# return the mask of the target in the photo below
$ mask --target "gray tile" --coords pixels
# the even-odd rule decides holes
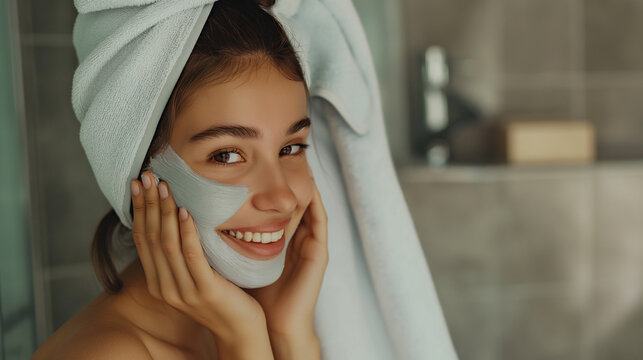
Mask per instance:
[[[77,132],[68,131],[57,136],[53,131],[49,134],[42,134],[38,147],[38,173],[33,175],[38,178],[41,194],[40,205],[44,215],[43,221],[46,229],[46,237],[50,266],[88,261],[90,246],[94,232],[99,221],[109,208],[106,200],[99,189],[84,153],[77,138]]]
[[[459,298],[469,298],[493,289],[496,283],[496,257],[492,241],[497,235],[498,212],[493,183],[458,183],[424,182],[422,183],[403,183],[402,187],[435,282],[442,301],[449,301]]]
[[[497,360],[500,341],[500,335],[498,331],[500,320],[497,315],[497,300],[490,298],[486,299],[482,299],[465,301],[458,301],[442,303],[442,308],[452,340],[458,356],[459,360]]]
[[[78,64],[74,50],[70,47],[54,47],[37,46],[33,48],[33,60],[35,75],[35,83],[37,87],[34,96],[36,96],[38,107],[38,123],[40,124],[47,121],[52,118],[67,118],[71,121],[76,121],[71,102],[71,91],[73,75]]]
[[[53,33],[60,34],[71,34],[77,13],[73,1],[59,1],[37,0],[31,0],[30,9],[31,24],[28,30],[34,33],[43,34],[49,34]]]
[[[587,174],[580,173],[563,175],[546,175],[541,178],[536,177],[525,179],[508,179],[498,185],[504,213],[501,233],[494,245],[500,264],[499,274],[501,282],[504,286],[539,284],[575,284],[580,278],[580,255],[583,249],[588,246],[591,234],[591,179]]]
[[[597,156],[601,160],[639,158],[643,157],[643,109],[643,86],[641,87],[595,87],[587,89],[587,111],[588,119],[592,121],[596,127],[597,143]]]
[[[29,151],[34,162],[31,177],[37,188],[39,211],[41,215],[44,240],[46,244],[49,265],[53,266],[87,261],[89,257],[89,249],[95,228],[100,218],[108,209],[107,203],[98,187],[79,139],[79,124],[75,117],[71,105],[71,83],[76,63],[73,49],[62,47],[40,47],[24,46],[26,56],[24,61],[25,71],[25,88],[29,134]]]
[[[30,1],[26,0],[21,1],[15,1],[16,6],[16,10],[18,14],[19,29],[21,34],[27,33],[31,33],[31,8]]]
[[[48,261],[51,266],[81,262],[89,260],[89,251],[94,232],[99,220],[109,209],[108,203],[99,189],[88,161],[79,139],[79,125],[74,119],[51,117],[38,127],[36,133],[32,135],[34,142],[30,144],[35,160],[35,165],[32,169],[32,176],[39,189],[39,203],[48,251]]]
[[[642,216],[643,212],[643,172],[620,172],[616,170],[599,172],[596,176],[595,196],[596,208],[595,224],[596,230],[594,257],[594,272],[593,277],[596,283],[615,286],[625,289],[631,288],[636,284],[643,284],[643,228]]]
[[[506,116],[534,116],[546,118],[569,118],[573,116],[572,111],[572,100],[571,102],[572,90],[568,87],[537,87],[539,88],[525,89],[505,88],[503,92],[503,103],[501,113]]]
[[[51,303],[53,327],[54,331],[70,319],[81,310],[95,297],[101,292],[100,286],[93,276],[93,272],[88,274],[79,274],[75,277],[70,277],[51,280]]]
[[[554,73],[567,72],[571,70],[572,52],[571,48],[572,40],[571,26],[572,22],[572,0],[504,0],[503,32],[504,36],[504,47],[503,51],[504,69],[507,73],[515,74]]]
[[[590,317],[593,338],[592,342],[596,360],[643,359],[643,349],[640,342],[643,332],[643,245],[641,241],[643,237],[643,225],[640,214],[643,214],[643,169],[606,168],[598,172],[595,178],[596,232],[593,267],[594,290],[590,299],[591,308]]]
[[[500,303],[501,321],[501,355],[500,359],[509,360],[519,359],[524,360],[540,360],[544,359],[557,360],[580,360],[580,338],[583,312],[577,295],[563,293],[561,294],[536,294],[524,296],[508,296]]]
[[[107,212],[106,205],[97,206],[96,202],[106,202],[102,199],[97,199],[92,205],[90,197],[84,195],[94,195],[75,192],[68,187],[57,186],[47,186],[46,218],[48,234],[46,239],[48,246],[48,262],[53,266],[88,261],[90,257],[90,248],[94,233],[101,217]]]
[[[643,49],[640,45],[643,28],[643,2],[635,0],[614,0],[610,1],[598,0],[585,0],[586,67],[588,71],[606,71],[643,70]]]
[[[417,54],[429,45],[440,45],[457,54],[473,55],[472,50],[478,50],[477,46],[485,46],[476,43],[476,40],[481,40],[480,36],[497,36],[496,22],[499,11],[496,0],[471,1],[467,0],[434,0],[430,1],[401,1],[406,36],[405,40],[409,48],[408,50]],[[488,40],[493,41],[490,37]]]
[[[639,359],[643,358],[643,348],[640,343],[643,335],[643,291],[639,274],[630,281],[625,281],[619,286],[599,286],[592,297],[592,308],[591,315],[594,332],[593,347],[595,360],[620,360]]]

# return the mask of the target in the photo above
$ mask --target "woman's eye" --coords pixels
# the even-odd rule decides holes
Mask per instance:
[[[239,153],[235,151],[223,151],[213,154],[210,158],[211,160],[222,165],[228,165],[233,164],[238,162],[242,159]]]
[[[239,163],[244,162],[243,158],[240,153],[240,149],[223,149],[225,150],[220,150],[214,153],[209,157],[209,161],[217,165],[224,165],[222,166],[233,165]],[[310,145],[306,144],[292,144],[282,148],[279,155],[281,156],[288,155],[297,156],[305,154],[305,150]]]
[[[308,146],[308,144],[292,144],[282,148],[280,155],[299,155],[304,153],[304,151]]]

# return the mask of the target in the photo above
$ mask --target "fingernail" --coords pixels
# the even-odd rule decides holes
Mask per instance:
[[[168,196],[168,191],[166,183],[163,182],[159,184],[159,194],[161,199],[163,200],[167,198]]]
[[[151,181],[148,174],[144,174],[141,176],[142,178],[143,185],[145,189],[149,189],[151,186]]]
[[[179,216],[182,221],[183,221],[187,220],[188,216],[187,211],[185,208],[180,208],[179,211]]]
[[[131,191],[134,196],[138,196],[139,194],[139,187],[136,181],[132,181],[131,184]]]

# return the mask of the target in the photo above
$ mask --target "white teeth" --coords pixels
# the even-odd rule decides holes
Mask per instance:
[[[281,238],[285,230],[281,229],[280,231],[269,233],[251,232],[247,232],[243,233],[239,231],[229,230],[223,230],[223,232],[237,239],[247,241],[245,242],[266,243],[275,242]]]
[[[271,241],[276,241],[281,238],[282,234],[283,236],[284,229],[280,230],[276,232],[273,232],[271,235]]]

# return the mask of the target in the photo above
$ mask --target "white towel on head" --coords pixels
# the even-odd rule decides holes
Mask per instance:
[[[321,165],[312,154],[308,157],[329,215],[329,263],[315,313],[315,329],[320,339],[323,359],[428,359],[451,360],[456,357],[423,253],[395,174],[385,134],[379,91],[373,64],[361,23],[350,0],[278,0],[271,11],[284,26],[301,59],[311,96],[312,135],[320,148]],[[73,38],[79,61],[73,81],[72,104],[81,126],[80,138],[100,188],[125,225],[131,228],[129,181],[137,176],[163,109],[215,0],[75,0],[79,14],[75,24]]]

